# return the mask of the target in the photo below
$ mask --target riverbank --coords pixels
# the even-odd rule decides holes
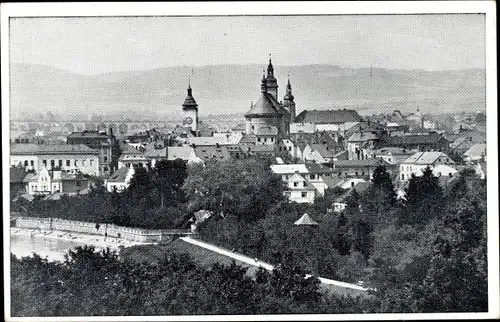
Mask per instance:
[[[113,251],[119,252],[122,248],[139,245],[145,245],[146,243],[131,241],[120,238],[108,237],[79,233],[54,230],[33,229],[21,228],[10,228],[10,236],[17,236],[23,238],[31,238],[36,239],[41,238],[54,241],[60,241],[61,243],[54,245],[57,250],[49,249],[51,250],[45,249],[41,250],[37,249],[11,249],[12,253],[19,257],[28,256],[33,253],[37,253],[43,257],[47,257],[51,260],[63,260],[66,252],[73,247],[87,245],[94,246],[98,250],[103,250],[107,248]],[[29,248],[29,245],[24,246]]]

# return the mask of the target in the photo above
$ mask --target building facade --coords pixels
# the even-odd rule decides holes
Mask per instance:
[[[82,144],[92,149],[95,149],[99,151],[98,160],[99,158],[99,171],[100,175],[105,177],[108,176],[118,168],[118,159],[120,155],[120,151],[119,142],[114,135],[111,130],[108,132],[91,131],[73,132],[67,138],[67,144]]]
[[[23,167],[27,171],[33,171],[38,173],[43,169],[51,170],[58,169],[67,172],[73,171],[96,176],[100,175],[99,151],[80,144],[15,144],[11,146],[10,161],[11,166]]]

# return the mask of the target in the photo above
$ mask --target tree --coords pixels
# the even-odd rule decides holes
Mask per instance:
[[[407,196],[406,211],[400,219],[404,223],[415,225],[422,225],[435,218],[440,218],[444,204],[444,198],[443,191],[439,183],[438,178],[434,176],[429,166],[423,172],[423,176],[414,176],[410,179],[407,191]]]

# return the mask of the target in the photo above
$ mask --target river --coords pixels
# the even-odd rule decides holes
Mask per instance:
[[[10,239],[10,251],[19,258],[20,257],[31,256],[33,252],[38,254],[42,257],[46,257],[51,261],[55,260],[62,261],[64,260],[64,253],[77,246],[82,246],[86,244],[80,242],[56,239],[39,236],[33,236],[17,235],[11,234]]]

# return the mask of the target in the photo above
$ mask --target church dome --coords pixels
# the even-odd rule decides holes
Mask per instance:
[[[260,116],[279,116],[279,111],[275,108],[272,95],[262,91],[260,98],[258,100],[245,115],[245,117]]]

